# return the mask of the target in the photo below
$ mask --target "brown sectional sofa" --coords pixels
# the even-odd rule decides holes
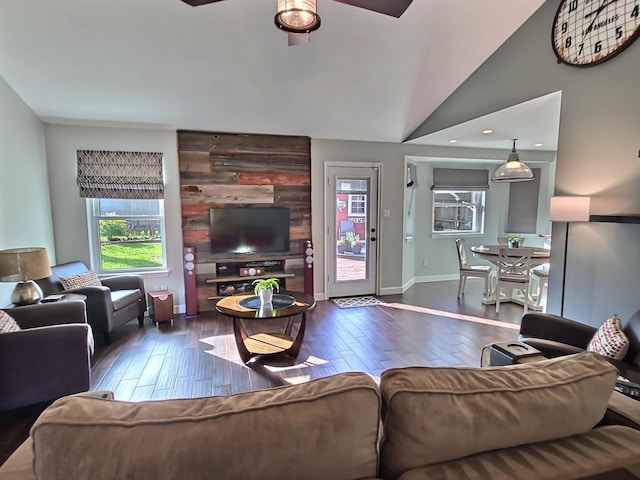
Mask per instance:
[[[379,387],[367,374],[353,372],[326,377],[303,384],[230,396],[128,403],[82,394],[61,398],[38,418],[28,439],[0,469],[0,480],[125,479],[147,480],[178,479],[274,479],[336,480],[381,478],[407,480],[432,479],[563,479],[583,478],[640,463],[640,431],[622,426],[596,427],[604,414],[617,374],[615,369],[598,355],[588,352],[541,362],[483,369],[414,367],[388,370],[381,375]]]

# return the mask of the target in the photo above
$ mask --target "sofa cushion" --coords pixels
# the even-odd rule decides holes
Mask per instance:
[[[625,356],[629,348],[629,340],[622,330],[621,320],[615,315],[608,319],[599,327],[594,336],[587,346],[587,350],[595,352],[606,357],[612,358],[616,360],[622,360]]]
[[[20,331],[21,329],[16,320],[3,310],[0,310],[0,333],[7,333],[11,332]]]
[[[71,478],[156,480],[186,478],[191,480],[260,478],[265,479],[351,479],[377,477],[380,395],[375,383],[367,374],[352,372],[319,379],[303,384],[228,396],[132,403],[77,396],[66,397],[55,402],[38,418],[31,431],[34,455],[34,470],[37,478],[66,480]]]
[[[142,298],[142,294],[138,288],[134,290],[111,290],[111,298],[113,305],[114,311],[118,311],[122,308],[129,306],[133,303]]]
[[[381,452],[381,473],[384,478],[397,478],[409,469],[460,458],[480,452],[570,436],[590,430],[603,416],[617,376],[615,368],[601,356],[588,351],[578,354],[526,364],[481,369],[473,368],[438,368],[418,367],[387,370],[381,375],[382,411],[385,435]]]
[[[64,289],[67,290],[92,286],[101,286],[102,283],[95,272],[91,270],[82,273],[70,276],[60,276],[58,277]]]
[[[631,478],[627,476],[620,477],[611,472],[623,467],[629,467],[636,464],[640,455],[640,431],[622,426],[606,426],[583,434],[545,442],[525,445],[482,453],[445,463],[412,469],[401,476],[399,480],[458,480],[503,479],[567,480],[583,478],[609,472],[609,476],[597,478]]]

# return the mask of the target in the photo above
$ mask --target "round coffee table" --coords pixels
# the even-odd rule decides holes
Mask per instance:
[[[245,293],[226,297],[218,301],[216,308],[218,312],[233,319],[234,331],[237,347],[241,358],[245,364],[258,355],[273,355],[283,353],[297,358],[304,337],[306,322],[306,312],[315,306],[315,299],[310,295],[300,292],[282,291],[273,295],[272,308],[261,308],[259,297]],[[244,323],[253,320],[272,320],[289,318],[284,333],[259,333],[250,336],[246,331]],[[295,338],[291,337],[294,319],[297,314],[301,316],[300,324]]]

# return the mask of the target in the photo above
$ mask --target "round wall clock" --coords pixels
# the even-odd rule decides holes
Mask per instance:
[[[562,0],[556,13],[552,30],[552,45],[559,62],[574,66],[583,67],[590,66],[602,63],[618,54],[630,45],[640,34],[640,0]]]

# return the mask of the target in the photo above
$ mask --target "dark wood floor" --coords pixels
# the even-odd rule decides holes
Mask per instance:
[[[209,311],[191,319],[178,314],[172,324],[166,323],[156,327],[147,322],[142,329],[133,321],[114,332],[111,346],[98,345],[93,360],[92,390],[113,390],[116,399],[131,401],[224,395],[297,383],[341,372],[356,370],[368,373],[376,380],[384,369],[413,365],[434,366],[479,366],[481,347],[489,342],[516,339],[523,307],[512,304],[502,304],[499,316],[495,315],[495,307],[481,305],[482,281],[469,281],[464,298],[456,299],[457,281],[417,284],[404,294],[381,297],[388,305],[346,309],[340,309],[331,301],[318,302],[316,308],[307,314],[307,328],[302,349],[297,359],[282,358],[258,360],[248,367],[241,362],[236,348],[230,319]],[[25,410],[0,417],[0,464],[27,437],[29,428],[43,407]],[[276,321],[252,322],[253,327],[266,331],[278,331],[282,326]]]

